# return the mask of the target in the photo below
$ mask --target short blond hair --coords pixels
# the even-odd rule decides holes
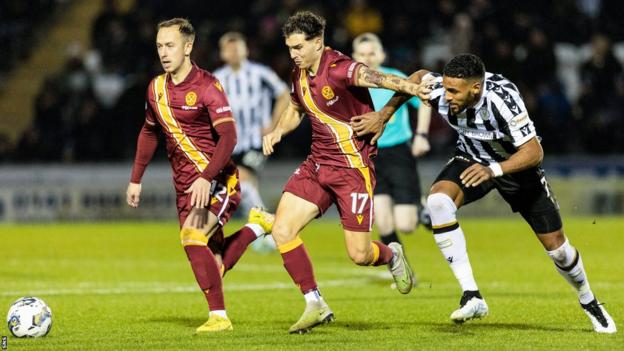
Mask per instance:
[[[377,35],[373,33],[368,32],[359,35],[354,39],[352,43],[352,47],[353,51],[356,51],[356,47],[361,44],[369,42],[370,43],[376,44],[381,51],[383,51],[383,46],[380,39]]]
[[[195,36],[195,32],[194,28],[188,19],[184,18],[171,18],[173,19],[166,20],[159,22],[157,26],[157,30],[174,26],[178,26],[180,33],[189,41],[194,41]]]

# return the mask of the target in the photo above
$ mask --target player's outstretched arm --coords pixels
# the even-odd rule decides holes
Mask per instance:
[[[381,136],[386,123],[399,108],[412,97],[412,94],[400,92],[397,91],[384,107],[378,111],[352,117],[351,121],[351,125],[358,136],[369,134],[373,134],[371,140],[371,144],[375,143],[377,139]],[[424,103],[428,97],[430,82],[429,80],[423,81],[423,77],[429,72],[425,70],[420,70],[410,75],[407,79],[396,77],[402,81],[406,81],[410,84],[425,88],[422,92],[426,92],[426,96],[419,96]],[[372,73],[375,77],[377,73],[387,77],[385,78],[374,78],[386,81],[388,75],[372,70],[367,67],[362,67],[358,72],[357,81],[371,79],[364,76]]]
[[[396,75],[383,73],[365,66],[361,66],[357,71],[356,84],[358,86],[370,88],[383,88],[407,95],[418,96],[421,100],[425,101],[429,99],[430,88],[428,82],[422,82],[420,78],[423,76],[418,75],[413,77],[418,79],[404,78]]]
[[[273,130],[263,137],[263,152],[265,156],[271,155],[274,151],[274,145],[280,142],[282,137],[296,128],[301,122],[303,114],[301,108],[291,101],[281,115]]]
[[[476,163],[466,169],[460,176],[463,184],[467,187],[471,186],[475,187],[483,182],[495,177],[505,174],[517,172],[538,166],[543,161],[543,150],[537,138],[535,137],[518,147],[518,151],[508,159],[502,162],[493,164],[486,166]]]
[[[156,150],[158,143],[157,127],[146,121],[139,134],[137,142],[137,148],[129,185],[126,192],[128,205],[135,208],[139,206],[141,190],[141,180],[144,173]]]

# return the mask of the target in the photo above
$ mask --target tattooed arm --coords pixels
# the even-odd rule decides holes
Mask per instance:
[[[352,127],[358,136],[369,134],[373,134],[371,144],[375,143],[377,139],[381,136],[385,125],[395,112],[407,101],[412,97],[409,93],[396,92],[381,110],[364,114],[359,116],[352,117],[351,122]],[[424,99],[419,95],[424,104],[425,103],[430,91],[430,81],[421,79],[429,72],[425,70],[419,70],[406,79],[396,77],[407,82],[409,84],[416,85],[423,91],[426,96]],[[362,67],[361,72],[365,69],[372,71],[366,67]]]
[[[365,66],[362,66],[357,70],[355,82],[357,86],[371,88],[383,88],[412,96],[417,96],[422,100],[427,100],[429,91],[425,84],[421,84],[420,79],[416,82],[408,78],[404,78],[391,74],[387,74],[377,71]]]

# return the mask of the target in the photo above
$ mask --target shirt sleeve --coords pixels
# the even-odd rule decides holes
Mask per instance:
[[[353,60],[347,56],[342,55],[340,58],[329,65],[330,75],[333,81],[346,87],[356,85],[357,72],[361,67],[365,67],[364,64]]]
[[[261,66],[260,65],[261,69],[259,71],[262,82],[264,86],[268,87],[271,92],[272,98],[276,98],[283,94],[287,89],[286,85],[278,76],[275,72],[267,67]]]
[[[152,126],[156,126],[158,122],[154,111],[153,112],[153,107],[151,102],[155,100],[153,96],[153,89],[152,91],[153,82],[149,84],[146,94],[145,103],[145,123]]]
[[[206,108],[210,116],[213,126],[215,126],[223,122],[234,121],[230,105],[222,85],[216,78],[210,82],[206,88],[204,98]]]
[[[526,108],[520,96],[517,92],[498,86],[493,89],[492,100],[492,110],[499,123],[499,127],[503,133],[510,137],[514,146],[518,147],[536,136],[536,131],[533,123],[529,116]]]

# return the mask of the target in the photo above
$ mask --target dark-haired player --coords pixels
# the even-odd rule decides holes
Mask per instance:
[[[463,291],[459,307],[449,318],[458,323],[487,316],[488,307],[478,289],[467,254],[466,243],[463,232],[456,219],[456,212],[459,207],[480,199],[493,189],[498,191],[514,212],[519,212],[532,229],[554,262],[556,269],[577,292],[581,307],[589,317],[597,333],[616,333],[615,323],[591,290],[580,254],[570,243],[564,234],[558,205],[541,167],[543,152],[532,121],[529,117],[517,87],[503,76],[487,72],[480,58],[469,53],[454,57],[446,64],[442,75],[420,71],[412,77],[415,82],[434,76],[430,103],[458,134],[456,154],[441,172],[431,188],[427,203],[431,212],[435,241],[449,264]],[[407,99],[395,95],[381,111],[354,119],[353,126],[360,136],[371,132],[379,134],[383,129],[383,124]]]
[[[414,84],[403,78],[374,71],[344,55],[325,46],[323,35],[326,20],[310,12],[299,12],[289,18],[283,27],[285,42],[296,66],[292,73],[291,101],[285,112],[280,117],[275,128],[263,138],[263,148],[265,155],[270,155],[281,138],[299,125],[304,113],[310,118],[313,130],[311,154],[295,171],[285,186],[276,214],[273,235],[284,262],[284,266],[305,297],[307,307],[300,319],[288,329],[292,333],[300,333],[333,318],[333,313],[321,297],[315,280],[311,263],[302,241],[297,235],[311,220],[322,215],[332,204],[336,204],[341,217],[348,254],[357,265],[388,265],[400,292],[406,294],[411,290],[413,283],[413,274],[398,242],[387,245],[377,241],[371,241],[371,229],[373,222],[373,190],[376,182],[372,159],[377,149],[366,139],[356,137],[349,123],[351,117],[373,111],[373,106],[367,87],[381,87],[413,95],[426,96],[425,84]]]

